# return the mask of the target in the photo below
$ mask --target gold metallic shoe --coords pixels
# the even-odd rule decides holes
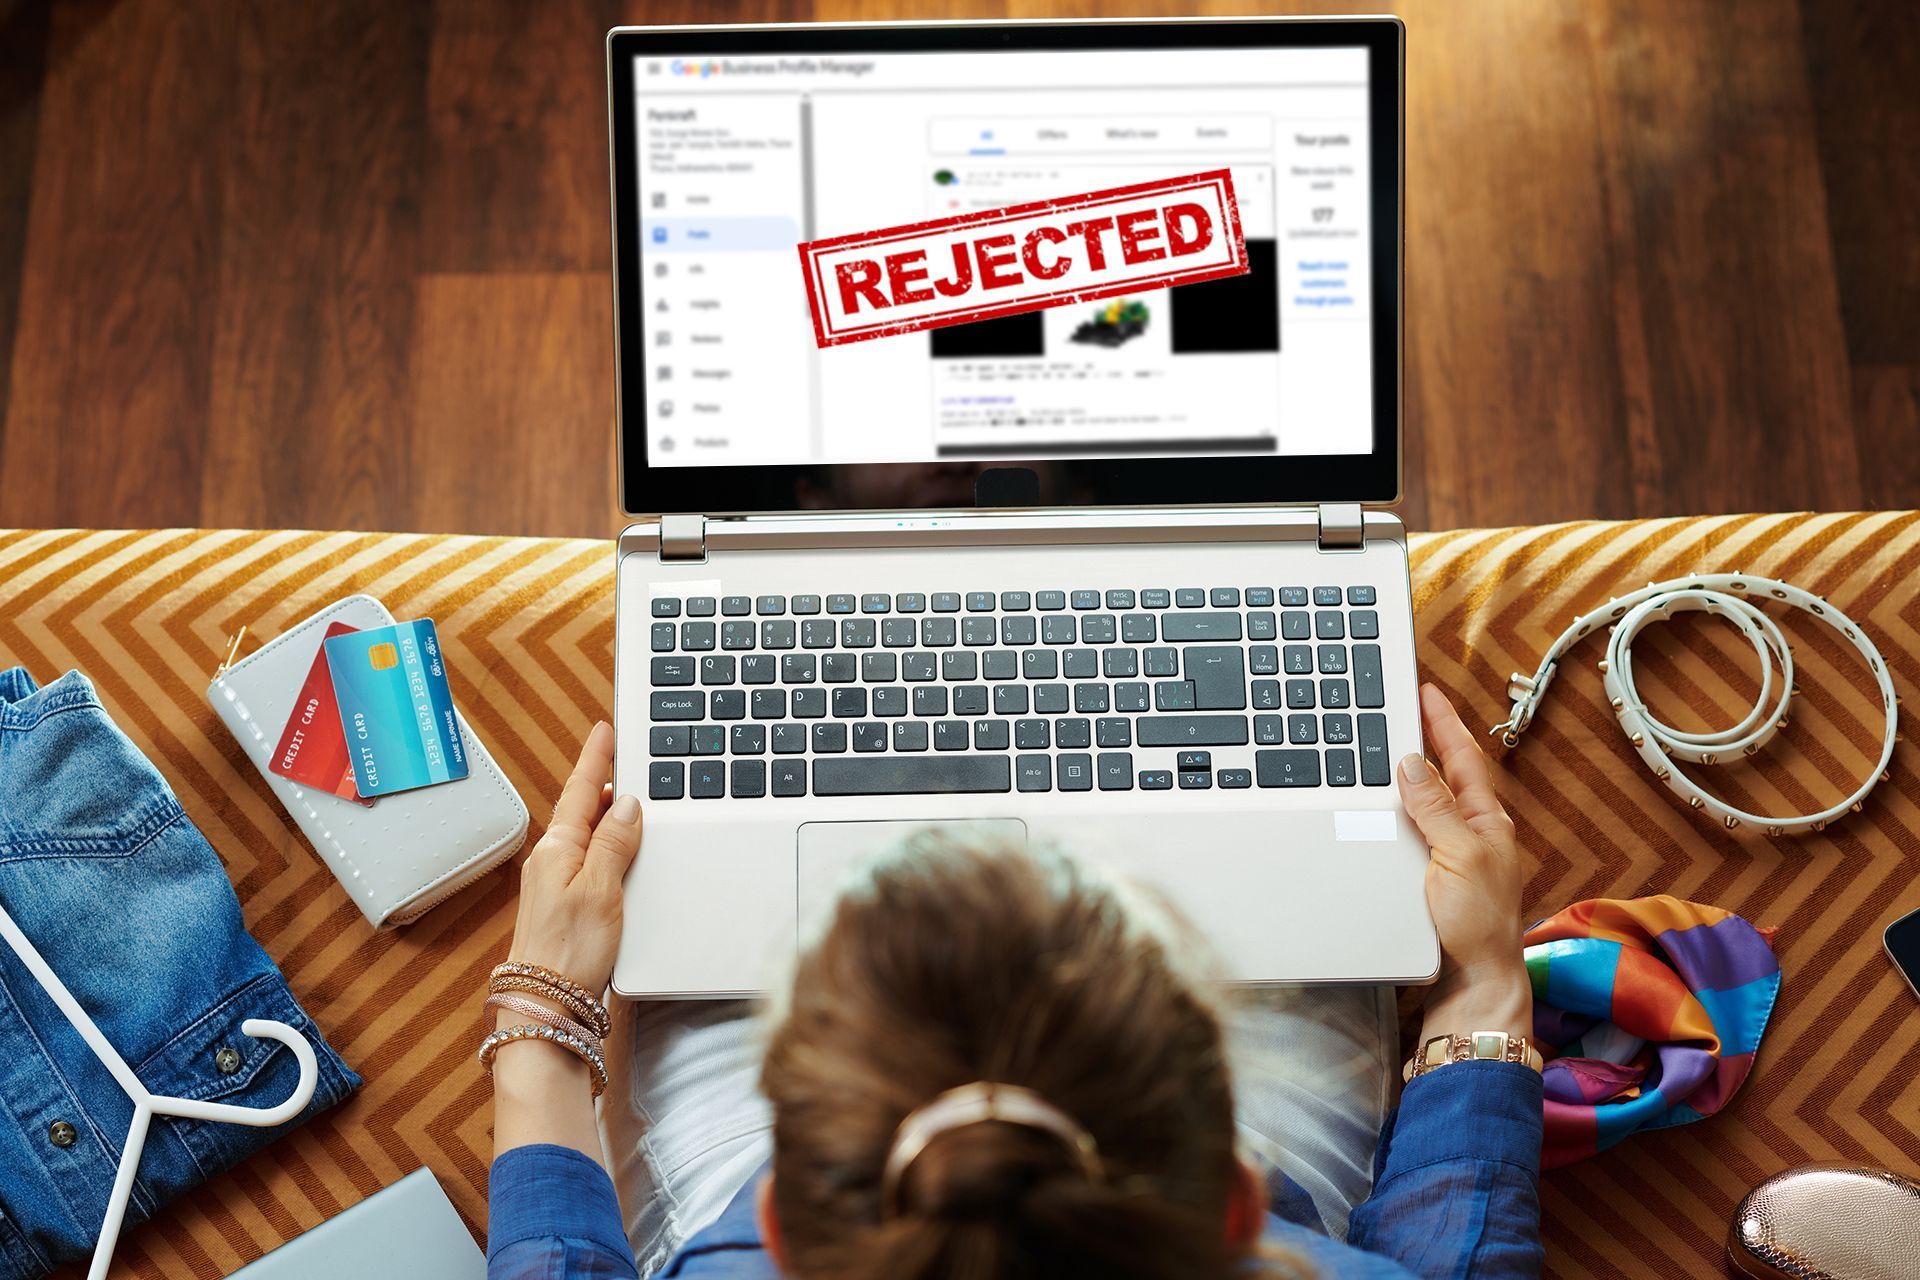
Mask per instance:
[[[1769,1178],[1751,1190],[1738,1207],[1730,1226],[1726,1254],[1736,1274],[1761,1280],[1900,1280],[1920,1275],[1920,1183],[1882,1170],[1839,1163],[1801,1165]]]

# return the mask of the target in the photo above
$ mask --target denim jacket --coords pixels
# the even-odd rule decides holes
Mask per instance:
[[[161,1205],[351,1094],[361,1082],[324,1041],[272,962],[247,932],[223,865],[155,769],[112,723],[85,677],[73,671],[42,689],[18,667],[0,672],[0,902],[148,1089],[159,1094],[259,1107],[273,1106],[292,1094],[300,1073],[291,1049],[241,1033],[246,1018],[278,1019],[305,1034],[319,1062],[318,1086],[303,1116],[274,1130],[156,1116],[125,1215],[128,1226],[152,1216]],[[0,1280],[25,1280],[92,1252],[133,1112],[131,1101],[4,941],[0,943]]]

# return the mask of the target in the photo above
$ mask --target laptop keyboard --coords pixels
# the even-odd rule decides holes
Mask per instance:
[[[1368,585],[1130,589],[659,597],[651,601],[648,794],[654,801],[765,797],[1387,786],[1390,780],[1376,589]],[[1215,767],[1212,748],[1250,746],[1254,767]]]

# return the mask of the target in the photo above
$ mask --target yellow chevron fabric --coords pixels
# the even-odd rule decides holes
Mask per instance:
[[[284,815],[205,704],[204,689],[229,637],[243,624],[268,639],[324,604],[356,590],[379,596],[397,616],[436,619],[462,709],[541,822],[587,726],[609,711],[613,647],[611,547],[603,542],[382,534],[171,530],[0,532],[0,666],[24,663],[42,680],[75,666],[90,675],[118,723],[163,772],[226,863],[251,928],[366,1087],[356,1098],[191,1194],[121,1242],[115,1276],[220,1277],[425,1163],[478,1236],[483,1236],[490,1111],[488,1085],[473,1059],[484,973],[507,952],[517,877],[506,868],[396,933],[372,931]],[[1496,772],[1530,863],[1526,909],[1537,917],[1583,897],[1668,893],[1722,905],[1779,928],[1784,995],[1750,1081],[1725,1112],[1702,1124],[1650,1134],[1544,1179],[1549,1274],[1568,1278],[1716,1274],[1726,1220],[1745,1189],[1786,1164],[1845,1158],[1913,1173],[1920,1144],[1920,1010],[1880,952],[1879,931],[1900,912],[1920,908],[1920,787],[1909,742],[1864,811],[1814,837],[1777,840],[1708,826],[1667,793],[1631,756],[1600,690],[1598,639],[1561,676],[1521,747],[1498,755]],[[1874,635],[1904,696],[1920,682],[1920,512],[1681,519],[1430,534],[1413,539],[1414,589],[1424,669],[1480,727],[1505,718],[1507,673],[1528,671],[1570,618],[1631,585],[1720,567],[1787,579],[1828,597]],[[1865,769],[1878,734],[1871,686],[1844,645],[1799,614],[1784,614],[1803,688],[1789,730],[1755,761],[1700,770],[1704,780],[1744,806],[1809,808]],[[1737,719],[1756,687],[1751,653],[1732,631],[1695,615],[1643,636],[1635,667],[1654,707],[1681,725]]]

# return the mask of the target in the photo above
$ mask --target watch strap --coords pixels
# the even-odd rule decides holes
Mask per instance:
[[[1446,1065],[1466,1061],[1500,1061],[1522,1063],[1539,1073],[1544,1065],[1541,1055],[1527,1037],[1512,1035],[1505,1031],[1494,1030],[1444,1034],[1429,1038],[1403,1067],[1403,1082]]]

